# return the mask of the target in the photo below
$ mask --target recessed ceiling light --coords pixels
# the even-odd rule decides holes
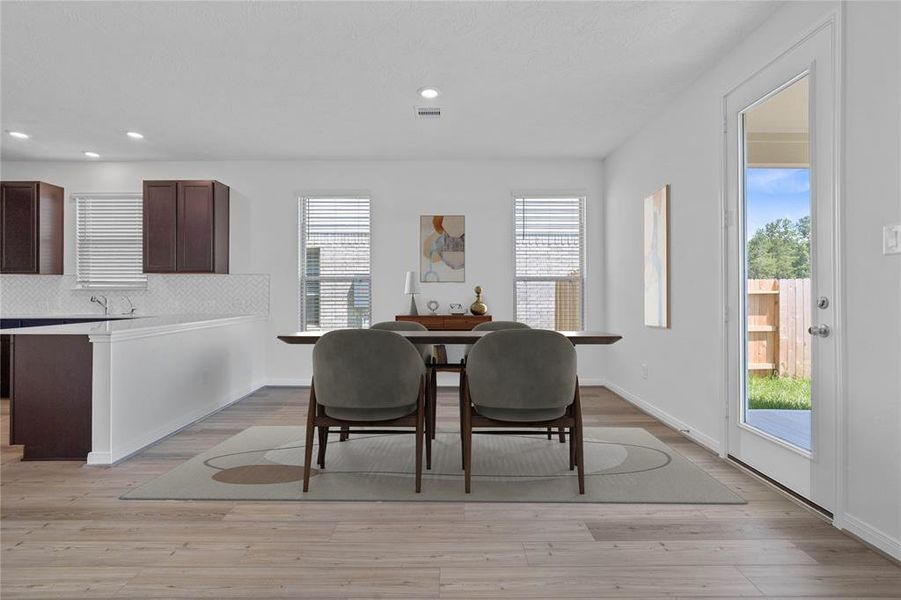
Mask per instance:
[[[22,132],[16,131],[8,131],[8,134],[12,137],[19,139],[28,139],[30,136],[27,134]]]
[[[438,97],[440,93],[439,89],[429,87],[425,87],[418,90],[419,95],[426,99],[434,99]]]
[[[130,131],[126,133],[127,136],[133,139],[139,140],[144,138],[143,134],[142,134],[138,132]]]
[[[92,151],[84,151],[83,153],[86,157],[93,158],[98,158],[101,156],[97,153]]]

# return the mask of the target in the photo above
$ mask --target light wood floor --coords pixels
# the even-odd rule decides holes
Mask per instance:
[[[749,500],[747,506],[428,503],[181,502],[120,501],[116,498],[126,489],[152,479],[251,425],[303,423],[307,390],[267,388],[112,468],[90,468],[78,463],[21,463],[19,447],[8,447],[8,407],[4,401],[2,423],[2,555],[2,598],[296,598],[558,598],[825,597],[870,598],[901,597],[901,568],[831,527],[822,519],[653,420],[604,388],[586,388],[583,397],[586,426],[642,426]],[[441,390],[441,421],[451,425],[456,414],[455,389]]]

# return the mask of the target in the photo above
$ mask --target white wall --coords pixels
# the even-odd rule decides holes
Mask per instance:
[[[879,530],[889,538],[883,545],[893,544],[895,556],[901,557],[901,346],[901,255],[882,256],[882,226],[891,223],[901,223],[901,69],[901,3],[853,2],[848,4],[845,22],[845,164],[844,257],[847,366],[845,372],[847,390],[846,517],[849,530]],[[892,53],[889,39],[899,44],[897,53]]]
[[[423,284],[419,311],[424,312],[427,299],[437,299],[445,312],[449,301],[463,302],[467,307],[474,299],[473,286],[482,285],[484,299],[496,320],[514,317],[512,191],[575,192],[587,194],[588,268],[586,292],[587,327],[596,329],[600,325],[602,217],[600,162],[591,160],[529,161],[481,161],[332,161],[156,162],[107,163],[99,162],[5,162],[0,167],[3,179],[37,179],[63,186],[67,192],[141,192],[142,179],[215,178],[231,186],[231,273],[271,273],[269,340],[266,347],[268,381],[274,383],[307,383],[310,373],[310,348],[298,346],[290,347],[274,339],[277,334],[297,330],[297,192],[366,192],[372,200],[373,321],[389,320],[408,309],[410,299],[402,294],[404,271],[418,270],[419,216],[425,214],[466,214],[467,260],[465,284]],[[580,348],[580,373],[584,381],[598,381],[603,348]],[[74,205],[67,201],[65,272],[74,272]]]
[[[681,428],[690,429],[695,439],[719,449],[723,440],[724,420],[721,326],[721,207],[720,170],[722,95],[786,49],[839,4],[835,3],[792,3],[786,5],[648,125],[604,160],[606,290],[604,327],[624,334],[623,342],[611,347],[604,365],[610,386]],[[839,514],[839,523],[891,552],[899,553],[901,501],[901,384],[897,376],[901,362],[901,257],[881,255],[881,225],[901,221],[899,178],[899,57],[887,49],[899,39],[899,3],[848,3],[845,27],[845,209],[843,222],[847,364],[846,514]],[[642,314],[643,301],[641,200],[665,183],[671,184],[671,330],[644,328]],[[641,363],[648,364],[649,379],[641,379]]]

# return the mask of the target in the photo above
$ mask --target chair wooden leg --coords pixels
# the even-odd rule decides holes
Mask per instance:
[[[311,471],[312,454],[314,437],[316,405],[314,388],[311,388],[311,392],[307,418],[306,439],[304,454],[304,469],[303,492],[307,492],[309,487],[309,483]]]
[[[431,421],[431,439],[435,439],[437,430],[437,369],[431,369],[430,386],[431,395],[430,393],[431,407],[430,415]]]
[[[319,426],[319,456],[318,463],[321,468],[325,468],[325,461],[329,432],[330,431],[329,427],[323,427]]]
[[[472,435],[471,408],[466,406],[464,412],[464,417],[462,425],[464,432],[464,442],[463,446],[464,466],[465,493],[469,494],[471,490],[472,446]],[[468,393],[464,395],[466,403],[469,404],[469,398]]]
[[[548,427],[547,430],[547,440],[552,440],[552,431],[553,431],[551,427]]]
[[[558,427],[559,442],[564,444],[566,440],[565,427],[560,426],[562,427]]]
[[[465,469],[465,439],[464,426],[465,394],[464,390],[465,386],[465,375],[462,360],[461,365],[459,389],[459,421],[460,431],[461,453],[461,469]]]
[[[572,471],[575,467],[575,444],[574,427],[569,427],[569,469]]]
[[[349,427],[344,426],[340,430],[339,441],[343,442],[349,439]]]
[[[579,493],[584,496],[585,490],[585,480],[584,475],[585,471],[584,450],[584,435],[581,405],[579,391],[577,383],[573,408],[575,422],[576,452],[576,457],[578,473]]]
[[[433,412],[435,410],[427,393],[424,404],[424,429],[426,460],[426,469],[431,471],[432,453],[432,441],[434,437]]]
[[[424,381],[420,391],[416,421],[415,462],[415,492],[420,494],[422,481],[422,456],[425,421],[425,392]]]

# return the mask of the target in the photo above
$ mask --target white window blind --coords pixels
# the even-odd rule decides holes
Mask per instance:
[[[584,197],[517,197],[514,202],[515,224],[515,259],[516,319],[536,328],[560,330],[583,330],[584,283]]]
[[[146,287],[146,276],[143,271],[142,241],[142,196],[138,194],[97,194],[76,196],[76,286],[81,288],[102,289],[129,289]]]
[[[369,327],[371,316],[370,224],[370,203],[367,197],[306,197],[300,199],[299,222],[299,268],[300,288],[299,317],[301,330],[321,330]]]

